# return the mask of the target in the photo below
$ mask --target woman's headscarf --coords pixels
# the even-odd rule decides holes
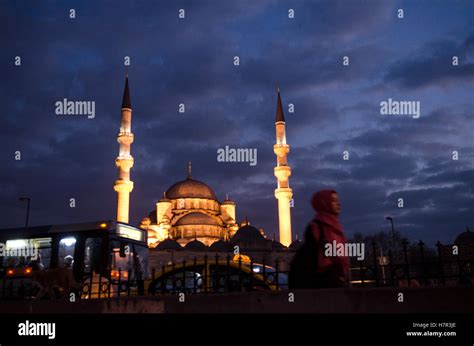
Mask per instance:
[[[334,214],[331,209],[332,198],[332,194],[337,192],[333,190],[322,190],[317,192],[313,195],[311,203],[313,207],[317,213],[316,218],[322,222],[327,224],[333,228],[337,231],[342,233],[342,226],[338,219],[338,215]]]

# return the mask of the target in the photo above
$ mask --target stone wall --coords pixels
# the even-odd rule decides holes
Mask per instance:
[[[179,301],[178,295],[137,297],[114,299],[100,299],[82,300],[72,303],[64,300],[12,301],[0,301],[0,310],[4,313],[324,313],[459,313],[474,313],[474,286],[459,287],[405,288],[368,288],[346,289],[298,290],[292,291],[216,294],[186,295],[184,303]],[[399,302],[399,293],[403,293],[405,302]],[[289,293],[293,293],[294,302],[289,302]]]

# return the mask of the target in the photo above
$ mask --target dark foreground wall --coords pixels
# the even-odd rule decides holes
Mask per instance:
[[[143,297],[102,300],[83,300],[73,303],[58,300],[54,301],[43,300],[39,301],[0,301],[0,312],[5,313],[160,313],[474,313],[474,286],[465,286],[463,287],[410,288],[373,288],[302,290],[275,292],[263,292],[198,295],[187,295],[184,302],[180,302],[177,295],[161,297]],[[403,302],[399,302],[399,293],[403,293]],[[290,302],[291,298],[290,293],[294,294],[294,302]]]

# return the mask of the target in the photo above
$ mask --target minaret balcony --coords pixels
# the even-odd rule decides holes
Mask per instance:
[[[120,132],[118,135],[117,139],[118,143],[123,144],[132,144],[134,140],[134,134],[131,132]]]
[[[114,186],[114,190],[119,193],[128,193],[132,191],[134,186],[134,183],[131,181],[120,180],[116,180]]]
[[[292,189],[290,188],[278,188],[277,190],[276,188],[274,192],[276,200],[277,199],[285,199],[289,201],[291,200],[293,196]]]
[[[130,155],[128,156],[118,156],[115,161],[117,167],[125,171],[129,171],[133,166],[134,164],[134,160],[132,156]]]
[[[275,144],[273,147],[274,153],[279,157],[283,157],[287,155],[289,153],[290,149],[288,144]]]
[[[288,180],[289,176],[291,176],[291,167],[287,166],[278,166],[274,168],[274,174],[276,178],[280,181],[284,182]]]

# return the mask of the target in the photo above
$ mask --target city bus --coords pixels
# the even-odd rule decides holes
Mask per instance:
[[[76,282],[82,286],[81,293],[87,297],[94,297],[90,294],[100,295],[100,290],[105,295],[114,292],[126,291],[130,294],[131,290],[139,294],[144,292],[144,280],[148,274],[148,258],[147,235],[146,231],[128,224],[108,220],[84,223],[15,228],[0,230],[0,277],[2,281],[0,297],[17,294],[30,295],[25,293],[25,287],[29,287],[30,291],[36,289],[32,279],[38,271],[53,272],[55,268],[66,268],[70,269]],[[107,284],[102,286],[96,284],[95,293],[93,283],[98,280]]]

